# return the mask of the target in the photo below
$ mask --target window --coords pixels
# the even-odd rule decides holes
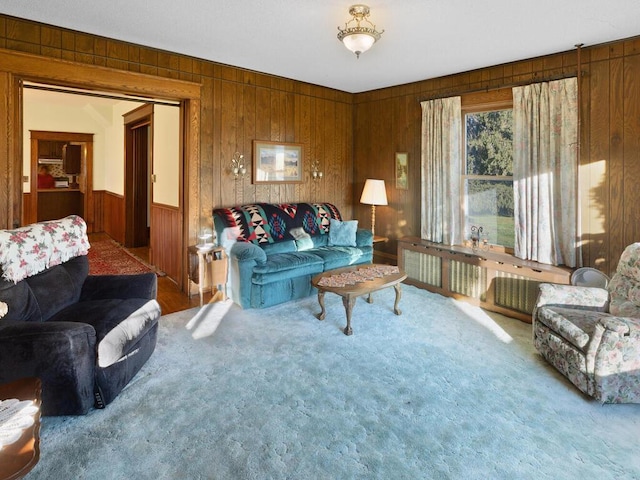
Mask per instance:
[[[514,243],[513,150],[513,133],[512,108],[485,111],[464,111],[464,144],[465,148],[462,177],[462,185],[464,214],[464,238],[469,240],[472,226],[482,227],[482,235],[490,244],[504,247],[508,251],[513,251]]]

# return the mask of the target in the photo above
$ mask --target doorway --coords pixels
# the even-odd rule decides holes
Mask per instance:
[[[31,194],[23,209],[23,224],[60,218],[73,214],[79,215],[86,219],[89,233],[92,231],[94,206],[93,199],[93,134],[31,130],[30,135],[31,152],[30,169],[30,177]],[[39,173],[43,168],[52,179],[51,185],[38,184]]]
[[[28,143],[23,147],[23,140],[29,141],[22,129],[8,127],[23,125],[23,86],[25,82],[36,82],[43,85],[80,89],[91,95],[109,98],[114,96],[146,102],[150,99],[160,99],[171,102],[180,107],[180,130],[179,173],[171,176],[172,181],[178,180],[178,206],[170,211],[170,225],[176,229],[167,235],[168,229],[163,227],[163,240],[171,241],[171,249],[164,248],[159,250],[171,256],[172,264],[171,278],[175,278],[180,289],[186,292],[187,282],[187,254],[185,246],[192,242],[200,222],[201,200],[198,189],[200,161],[200,116],[202,87],[200,83],[153,76],[77,63],[36,55],[0,50],[0,88],[8,93],[8,101],[0,106],[0,128],[6,141],[0,141],[0,148],[5,154],[0,161],[6,169],[6,174],[0,178],[0,185],[6,194],[6,202],[2,202],[3,210],[0,214],[0,222],[8,228],[18,227],[21,222],[25,193],[29,191],[29,178],[25,179],[22,167],[24,149],[29,148]],[[110,171],[110,162],[108,156],[94,178],[101,181],[100,185],[94,185],[95,212],[113,212],[115,222],[124,217],[124,206],[119,205],[124,195],[117,192],[107,199],[102,178],[118,179]],[[107,200],[111,200],[114,205],[107,205]]]

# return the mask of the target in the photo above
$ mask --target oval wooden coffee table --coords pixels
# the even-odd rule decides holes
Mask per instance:
[[[311,282],[318,291],[318,301],[322,311],[316,316],[320,320],[324,320],[326,313],[324,302],[324,296],[326,292],[334,293],[342,297],[346,313],[347,324],[343,331],[345,335],[352,335],[351,319],[353,310],[357,297],[368,294],[367,303],[373,303],[372,293],[385,288],[393,286],[395,290],[394,314],[398,315],[402,313],[398,306],[401,296],[401,283],[407,276],[405,272],[395,266],[376,264],[368,264],[341,268],[324,272],[314,277]]]

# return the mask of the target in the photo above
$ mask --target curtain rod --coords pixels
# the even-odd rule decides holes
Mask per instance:
[[[565,79],[573,77],[577,77],[577,73],[568,73],[543,77],[536,79],[536,78],[525,81],[512,83],[494,87],[488,87],[465,90],[466,91],[457,92],[444,95],[440,94],[432,97],[419,98],[419,102],[444,98],[447,98],[453,96],[460,96],[468,94],[494,91],[528,85],[534,83],[546,82]],[[582,77],[588,72],[580,71]]]
[[[171,106],[175,107],[180,106],[179,102],[164,101],[141,97],[132,97],[125,95],[119,96],[119,95],[80,90],[69,89],[60,87],[41,85],[29,83],[24,83],[22,88],[59,93],[108,99],[122,101],[127,101],[152,104],[158,105]]]

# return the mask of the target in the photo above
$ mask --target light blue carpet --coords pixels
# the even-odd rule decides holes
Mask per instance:
[[[315,296],[264,310],[243,311],[234,306],[218,304],[162,317],[157,350],[133,382],[104,410],[94,410],[84,417],[43,418],[41,459],[27,479],[351,479],[640,479],[640,405],[601,405],[583,396],[536,353],[531,344],[529,325],[409,286],[403,286],[402,316],[393,315],[393,288],[376,294],[372,306],[359,298],[353,312],[353,337],[344,336],[345,312],[340,298],[326,294],[327,318],[323,323],[314,318],[319,309]]]

